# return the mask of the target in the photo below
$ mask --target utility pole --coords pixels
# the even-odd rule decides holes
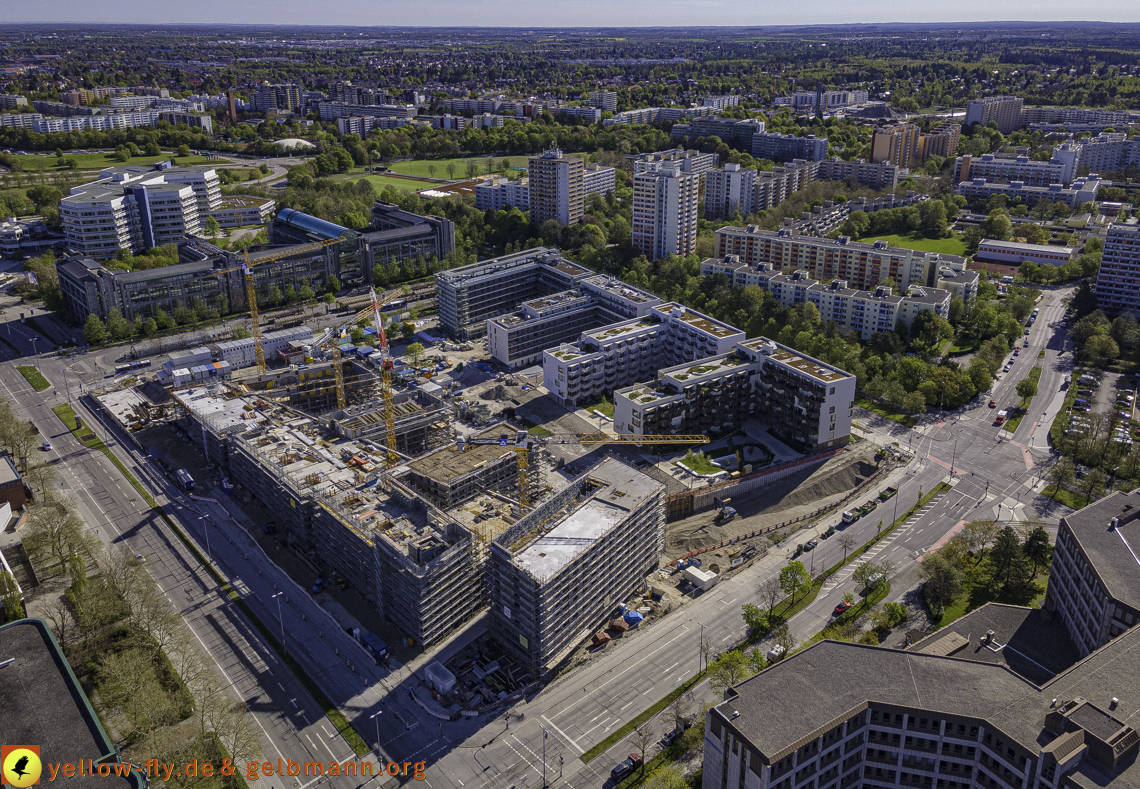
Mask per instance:
[[[282,647],[287,654],[287,648],[285,643],[285,639],[282,614],[281,609],[281,601],[280,599],[284,592],[279,592],[276,594],[271,596],[271,598],[277,598],[279,613],[279,618],[281,634],[281,639]]]
[[[697,623],[701,628],[700,642],[699,646],[698,659],[699,667],[698,676],[703,675],[703,661],[705,645],[704,635],[706,626],[702,623],[698,621]]]

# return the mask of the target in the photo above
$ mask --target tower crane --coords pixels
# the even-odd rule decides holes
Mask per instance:
[[[380,313],[380,307],[402,297],[402,291],[394,291],[382,299],[378,299],[373,288],[371,292],[371,303],[369,307],[359,312],[333,332],[337,338],[343,336],[346,329],[371,315],[375,322],[382,356],[381,373],[381,388],[383,400],[382,414],[387,432],[386,444],[387,448],[387,461],[390,468],[399,462],[396,446],[394,427],[394,408],[391,381],[391,372],[394,366],[390,357],[387,340]],[[336,388],[337,406],[341,409],[345,408],[347,403],[340,345],[334,342],[332,349],[334,378]],[[327,332],[316,344],[322,344],[331,333]]]
[[[529,452],[544,443],[573,444],[588,446],[611,445],[625,446],[695,444],[705,444],[711,440],[705,435],[662,435],[610,434],[602,432],[553,434],[539,439],[525,431],[517,431],[514,436],[508,433],[501,433],[498,438],[469,438],[461,437],[456,441],[459,452],[472,445],[496,445],[513,448],[516,452],[518,480],[518,500],[521,513],[530,509],[529,492]]]
[[[243,273],[251,319],[251,333],[254,341],[255,361],[259,373],[264,373],[266,368],[259,319],[252,269],[284,258],[319,250],[340,242],[340,237],[296,246],[292,246],[264,257],[260,257],[256,263],[251,263],[248,250],[244,250],[244,263],[215,273],[220,276],[240,269]]]

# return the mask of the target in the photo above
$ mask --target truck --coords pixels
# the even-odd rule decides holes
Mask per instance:
[[[367,651],[377,665],[387,661],[389,655],[389,651],[386,643],[377,636],[368,631],[363,630],[359,628],[352,628],[350,633],[357,642]]]
[[[848,510],[843,512],[842,517],[842,522],[845,524],[850,524],[856,521],[862,514],[860,510]]]
[[[195,487],[195,483],[192,477],[186,469],[178,469],[176,472],[176,478],[179,484],[187,491],[193,491]]]
[[[898,493],[898,488],[893,486],[885,489],[879,493],[879,498],[884,501],[889,499]]]
[[[861,516],[865,516],[874,510],[878,505],[878,499],[872,499],[859,508],[859,512]]]

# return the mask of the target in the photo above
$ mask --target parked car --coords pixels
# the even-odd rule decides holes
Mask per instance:
[[[328,583],[328,581],[323,579],[319,579],[312,585],[312,592],[315,593],[320,592]]]
[[[681,725],[677,725],[675,728],[665,734],[662,738],[661,742],[663,747],[667,747],[677,740],[684,732],[685,728]]]
[[[43,451],[47,452],[52,450],[52,445],[50,441],[45,441],[42,445]]]
[[[845,612],[852,607],[852,603],[845,601],[841,601],[833,610],[833,616],[839,616]]]
[[[813,538],[804,544],[805,551],[809,551],[814,549],[818,544],[819,540]]]
[[[631,753],[626,760],[620,763],[611,770],[611,779],[616,782],[621,780],[630,774],[641,765],[642,759],[638,754]]]

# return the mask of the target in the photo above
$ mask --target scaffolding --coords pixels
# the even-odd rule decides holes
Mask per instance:
[[[394,419],[396,449],[403,455],[412,456],[441,447],[454,441],[454,431],[452,425],[452,408],[441,399],[421,390],[397,394],[392,407]],[[384,418],[383,405],[371,402],[333,414],[333,429],[344,438],[366,438],[386,446],[388,429]]]

